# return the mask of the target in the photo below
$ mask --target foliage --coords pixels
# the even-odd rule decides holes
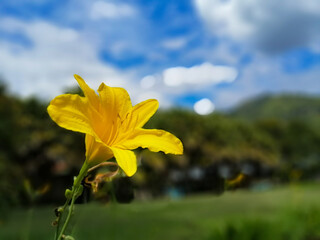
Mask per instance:
[[[54,196],[58,196],[57,192],[61,191],[61,196],[63,196],[63,189],[60,190],[59,179],[57,182],[57,189],[50,183],[67,175],[69,179],[72,170],[78,168],[78,164],[82,162],[82,156],[81,149],[83,149],[82,136],[75,133],[69,133],[55,126],[49,118],[46,111],[46,104],[42,103],[38,99],[32,98],[22,100],[8,95],[3,86],[0,95],[0,172],[1,186],[7,186],[0,189],[0,195],[5,197],[0,200],[10,199],[9,205],[20,203],[25,205],[29,204],[33,204],[35,199],[30,199],[30,189],[35,192],[44,193],[43,189],[50,189],[52,199],[48,198],[42,200],[49,201],[56,201]],[[26,182],[30,182],[29,191],[26,187]]]
[[[139,198],[146,198],[164,195],[170,192],[176,195],[193,192],[212,191],[220,193],[226,189],[225,182],[233,182],[241,174],[245,175],[243,182],[237,183],[234,187],[248,187],[253,184],[255,180],[268,177],[287,181],[317,178],[320,170],[320,149],[319,98],[298,96],[272,96],[254,100],[249,107],[244,105],[230,113],[216,113],[206,116],[201,116],[184,109],[159,110],[145,128],[164,129],[174,134],[183,141],[185,152],[183,156],[169,156],[162,154],[155,154],[139,149],[136,153],[141,164],[139,171],[131,180]],[[50,120],[46,111],[47,104],[35,98],[20,99],[7,93],[5,87],[1,86],[0,91],[0,193],[2,206],[19,203],[28,204],[40,202],[45,203],[62,202],[64,186],[71,184],[73,179],[84,160],[84,136],[74,132],[70,132],[58,127]],[[26,192],[25,181],[29,181],[33,191],[44,195],[32,200]]]

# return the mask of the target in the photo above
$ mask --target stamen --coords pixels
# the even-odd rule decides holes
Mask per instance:
[[[93,191],[93,192],[97,192],[100,184],[106,181],[108,181],[112,178],[117,175],[119,171],[119,167],[117,163],[113,162],[103,162],[93,167],[88,170],[88,173],[94,170],[103,166],[117,166],[117,169],[114,171],[112,171],[104,173],[99,173],[95,176],[94,180],[90,180],[88,179],[92,176],[90,175],[85,178],[85,183],[90,185],[92,187]]]

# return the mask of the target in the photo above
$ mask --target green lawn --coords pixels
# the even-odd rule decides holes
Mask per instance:
[[[173,201],[165,199],[147,202],[136,202],[126,205],[106,205],[94,204],[76,206],[75,225],[73,235],[76,240],[94,239],[99,240],[118,240],[122,239],[143,240],[185,240],[190,239],[194,240],[245,239],[305,239],[313,240],[320,239],[320,185],[314,184],[303,184],[276,188],[265,192],[235,191],[226,193],[220,196],[206,195],[195,196]],[[32,210],[16,210],[11,213],[9,218],[0,225],[0,239],[9,240],[22,240],[53,239],[53,229],[50,225],[54,218],[53,207],[45,207]]]

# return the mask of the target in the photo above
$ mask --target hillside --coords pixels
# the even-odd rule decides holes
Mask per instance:
[[[310,120],[314,121],[318,117],[320,122],[320,96],[296,95],[292,95],[286,94],[284,95],[265,95],[254,98],[247,101],[230,111],[229,115],[238,118],[246,120],[272,119],[291,120],[295,119],[302,120]]]

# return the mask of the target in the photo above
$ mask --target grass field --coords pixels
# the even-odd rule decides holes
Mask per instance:
[[[193,196],[174,201],[166,199],[147,202],[136,202],[126,205],[114,204],[106,205],[96,204],[80,205],[76,206],[76,212],[73,235],[76,240],[94,239],[99,240],[118,240],[122,239],[143,240],[186,240],[191,239],[195,240],[238,239],[302,239],[315,240],[320,239],[320,184],[304,184],[302,185],[293,185],[276,188],[263,192],[235,191],[226,193],[220,196],[204,195]],[[32,210],[15,209],[11,214],[9,218],[0,225],[0,239],[7,240],[34,240],[53,239],[53,227],[49,224],[54,220],[53,207],[43,207]]]

